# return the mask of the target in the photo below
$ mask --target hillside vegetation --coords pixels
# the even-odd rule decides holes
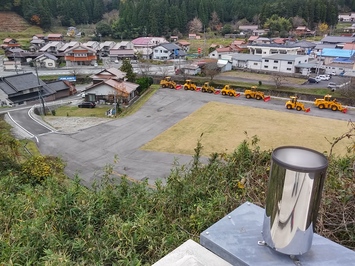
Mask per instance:
[[[263,207],[265,203],[265,193],[267,186],[271,151],[261,151],[258,145],[258,137],[248,137],[230,154],[212,154],[206,164],[201,164],[200,155],[203,149],[203,141],[196,144],[195,152],[189,165],[173,167],[165,186],[158,182],[153,190],[147,183],[130,183],[124,178],[118,184],[111,176],[112,166],[108,165],[102,183],[89,189],[80,185],[80,176],[74,181],[68,180],[63,174],[64,164],[58,158],[26,155],[24,161],[20,143],[11,137],[8,124],[0,120],[0,191],[0,205],[1,209],[0,222],[0,262],[5,265],[151,265],[188,239],[199,241],[199,234],[204,230],[246,201],[252,202]],[[355,155],[352,149],[352,153],[342,157],[330,157],[329,165],[317,227],[318,233],[351,249],[355,249],[355,197],[354,172],[351,168],[355,159]],[[355,128],[346,133],[353,138]]]

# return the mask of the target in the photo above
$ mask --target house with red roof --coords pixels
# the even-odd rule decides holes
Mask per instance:
[[[18,47],[22,46],[14,39],[10,38],[5,38],[3,41],[2,45],[1,43],[1,48],[4,49]]]
[[[47,37],[47,41],[63,41],[64,39],[62,34],[48,34]]]

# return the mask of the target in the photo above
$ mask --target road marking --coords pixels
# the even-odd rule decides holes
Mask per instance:
[[[34,137],[35,138],[37,143],[39,143],[39,139],[33,134],[29,132],[29,131],[24,128],[13,119],[9,112],[7,114],[12,121],[14,123],[20,128],[27,133],[30,137]]]
[[[46,128],[52,132],[56,132],[57,131],[52,129],[54,128],[52,128],[44,123],[43,123],[37,119],[32,116],[32,111],[34,107],[34,105],[28,112],[29,117],[34,121],[42,126]]]

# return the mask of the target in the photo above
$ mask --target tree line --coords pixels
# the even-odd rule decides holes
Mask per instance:
[[[274,15],[287,19],[295,17],[300,17],[310,29],[314,29],[320,22],[333,26],[337,24],[339,11],[350,11],[355,10],[354,0],[249,0],[221,0],[217,1],[203,0],[155,0],[151,1],[139,0],[130,1],[110,0],[65,0],[61,1],[53,0],[1,0],[0,10],[7,10],[17,12],[30,22],[38,25],[45,29],[50,29],[54,18],[64,26],[74,26],[80,24],[97,23],[103,19],[104,15],[117,9],[119,16],[115,19],[109,22],[110,32],[115,38],[130,39],[140,36],[165,36],[189,33],[189,23],[197,17],[201,22],[203,30],[221,29],[224,24],[234,24],[241,20],[251,24],[257,24],[262,28],[270,17]]]

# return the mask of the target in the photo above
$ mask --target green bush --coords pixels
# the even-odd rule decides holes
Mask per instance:
[[[0,204],[1,208],[0,223],[0,262],[5,265],[151,265],[190,238],[198,242],[200,233],[244,202],[249,201],[263,207],[265,203],[265,192],[267,188],[271,151],[261,151],[258,145],[259,139],[255,136],[242,142],[232,154],[211,154],[207,161],[201,162],[202,143],[198,142],[191,163],[187,165],[174,165],[165,185],[158,181],[154,188],[146,182],[133,183],[123,177],[119,183],[112,174],[113,166],[108,166],[105,175],[99,184],[95,184],[89,189],[81,185],[79,177],[72,181],[58,178],[58,173],[62,173],[64,167],[55,158],[41,157],[34,157],[22,164],[22,169],[15,168],[1,172],[0,185]],[[319,216],[318,233],[338,243],[350,248],[355,248],[354,208],[355,204],[355,188],[351,166],[355,159],[354,153],[344,157],[331,157]],[[1,133],[0,139],[4,145],[10,141]],[[30,177],[37,181],[35,186],[30,182],[23,181]]]

